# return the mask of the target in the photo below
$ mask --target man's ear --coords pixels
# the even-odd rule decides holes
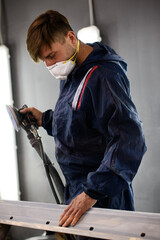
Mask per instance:
[[[73,31],[69,31],[66,36],[66,38],[67,38],[69,43],[73,46],[75,47],[77,44],[77,39],[76,35]]]

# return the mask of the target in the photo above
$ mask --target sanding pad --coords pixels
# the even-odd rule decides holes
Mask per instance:
[[[13,125],[17,132],[19,131],[21,126],[20,125],[18,118],[18,110],[16,108],[9,106],[11,105],[6,105],[6,108],[7,110]]]

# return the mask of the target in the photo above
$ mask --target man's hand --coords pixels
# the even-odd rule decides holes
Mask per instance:
[[[74,226],[82,215],[98,201],[88,196],[86,193],[83,192],[76,197],[75,197],[69,205],[65,210],[61,216],[59,220],[59,226],[67,227],[69,225]]]
[[[33,116],[37,121],[37,125],[40,126],[42,126],[42,115],[43,113],[42,112],[35,108],[31,107],[32,108],[25,108],[22,110],[20,110],[20,113],[24,114],[28,112],[31,112]]]

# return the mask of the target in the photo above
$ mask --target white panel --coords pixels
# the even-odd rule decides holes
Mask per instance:
[[[19,188],[17,164],[16,145],[15,136],[15,132],[8,114],[6,110],[6,104],[8,105],[12,105],[12,97],[11,78],[10,71],[9,52],[8,48],[6,46],[2,45],[1,47],[0,45],[0,195],[1,199],[14,200],[18,200],[19,198]]]

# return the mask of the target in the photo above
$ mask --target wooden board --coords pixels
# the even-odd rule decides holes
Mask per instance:
[[[35,202],[15,201],[6,201],[0,200],[0,224],[5,224],[32,228],[57,232],[67,233],[77,235],[86,236],[104,239],[119,240],[160,240],[160,214],[152,213],[133,212],[127,211],[104,209],[94,208],[90,209],[87,213],[83,215],[77,224],[73,227],[58,227],[58,220],[60,216],[66,207],[67,206],[61,205]]]

